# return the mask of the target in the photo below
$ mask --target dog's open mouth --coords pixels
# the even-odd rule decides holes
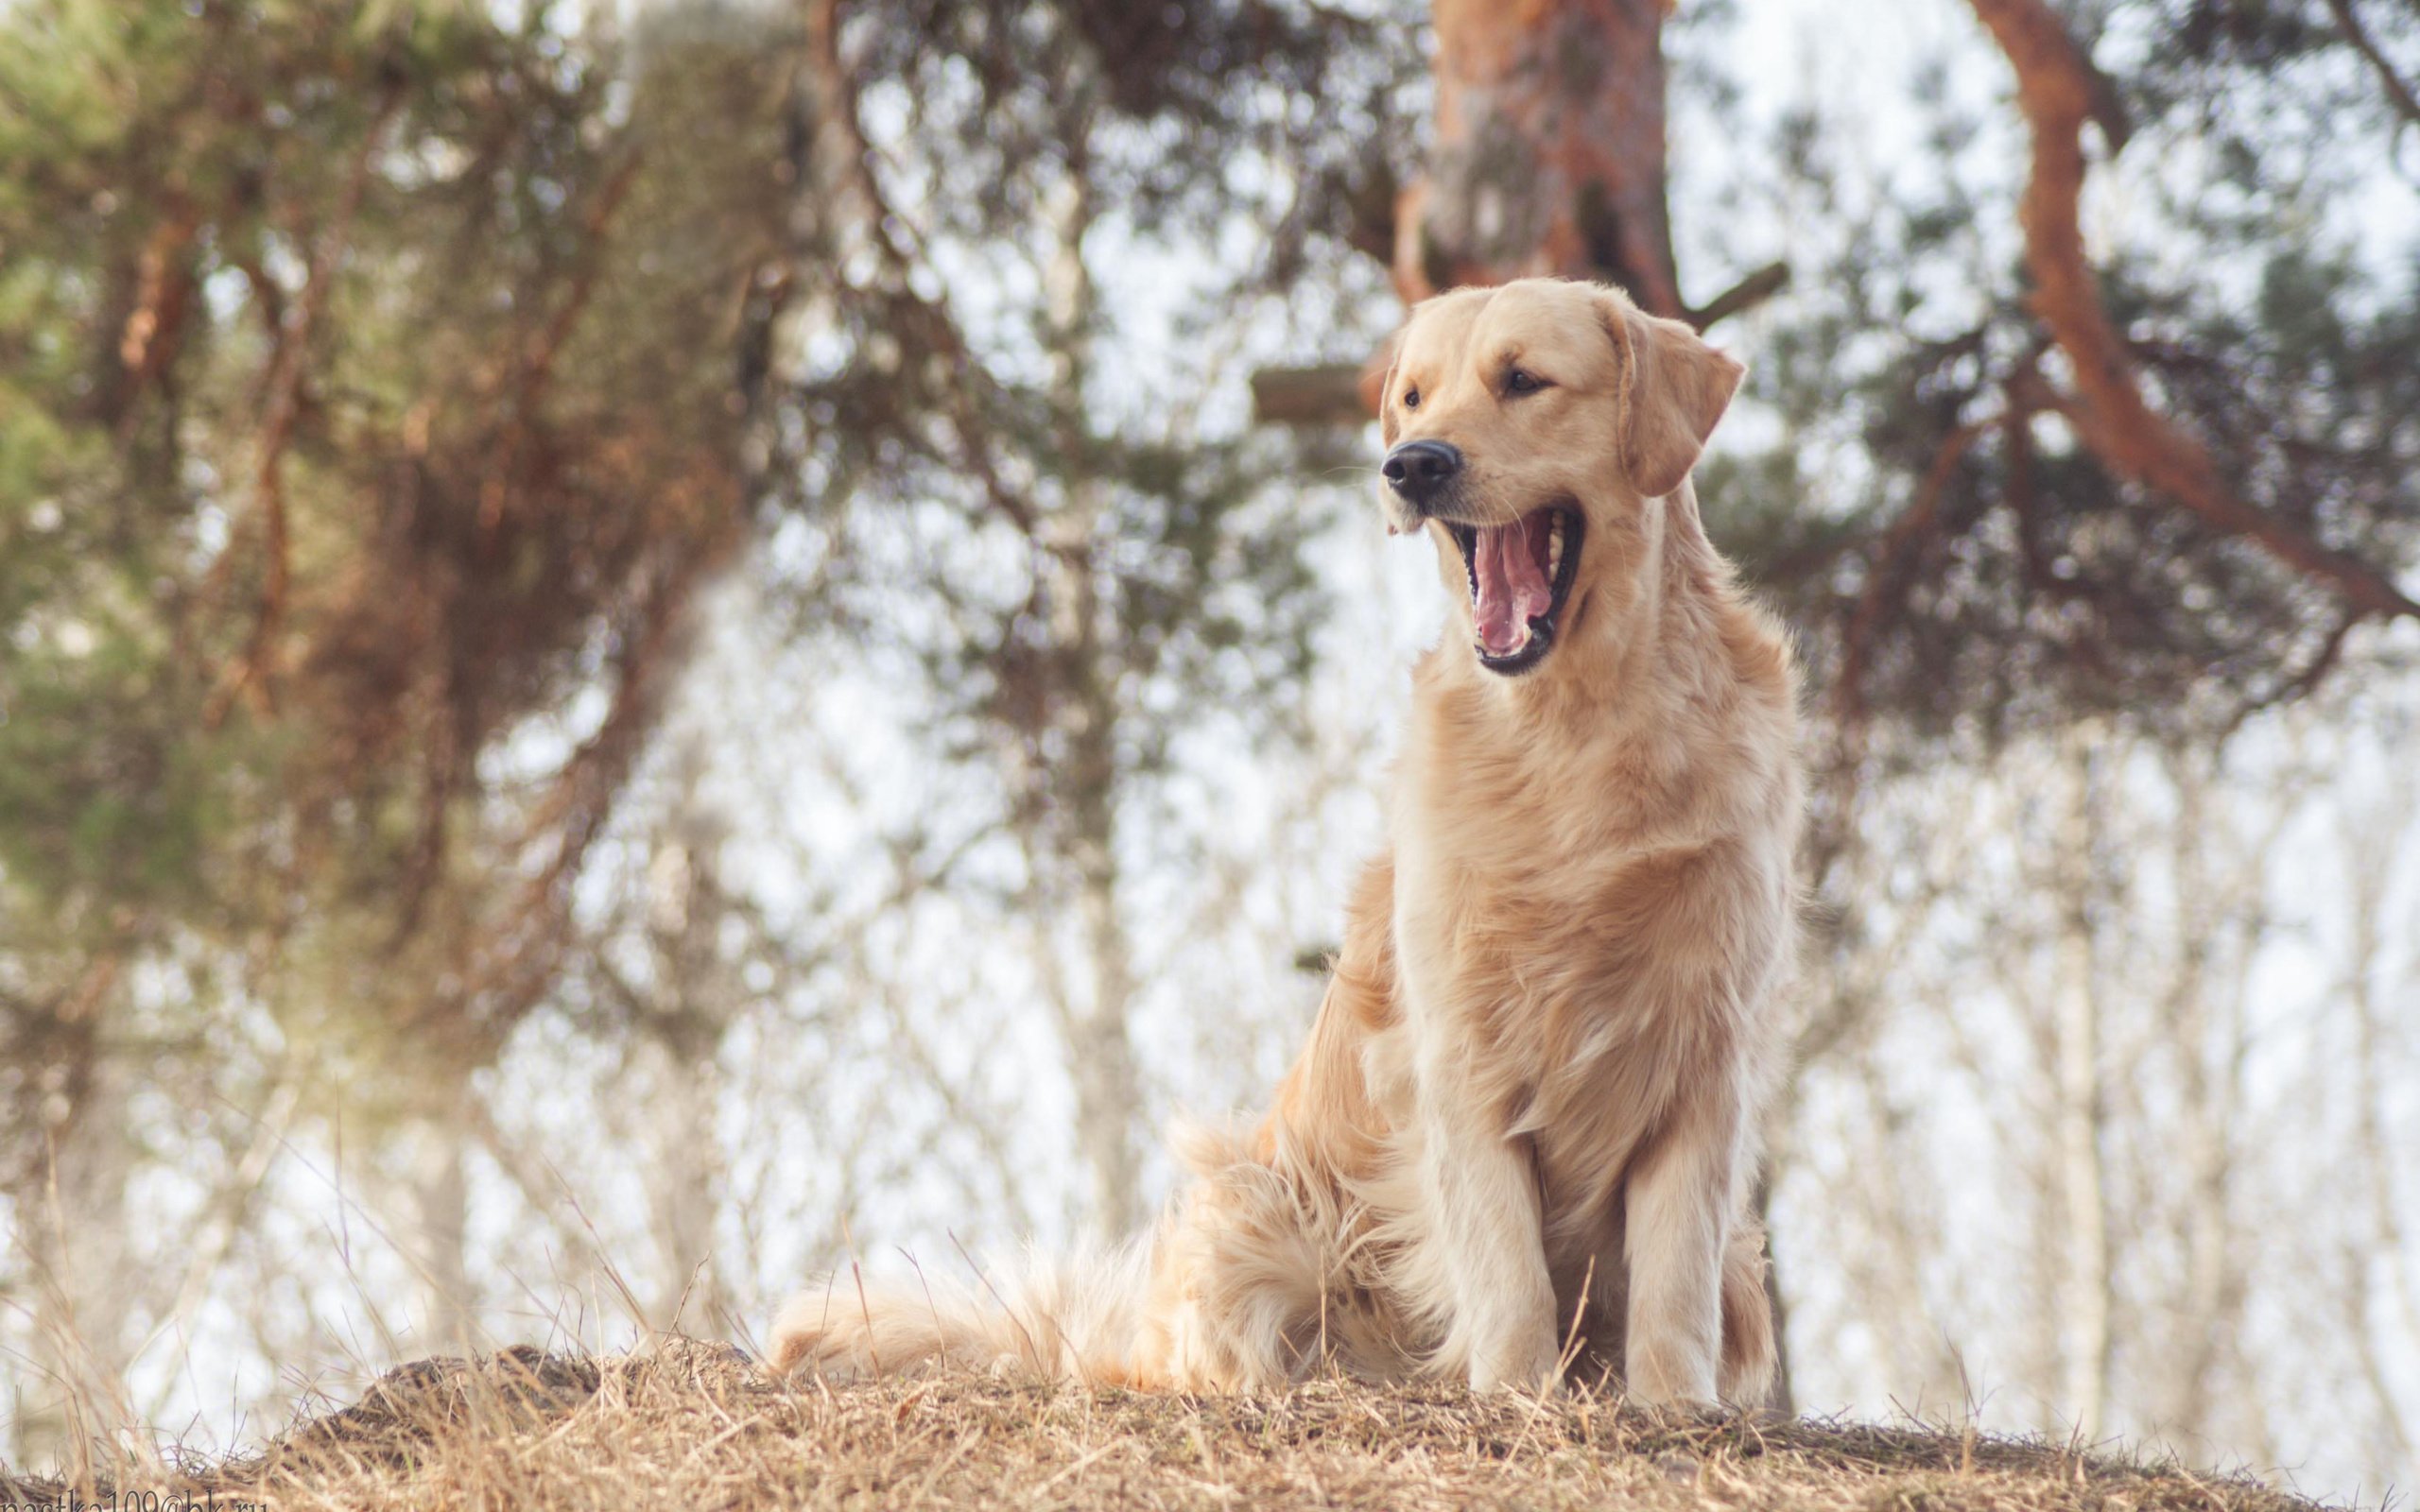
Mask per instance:
[[[1571,505],[1556,504],[1540,508],[1500,526],[1473,526],[1448,522],[1446,526],[1462,550],[1469,579],[1479,662],[1491,671],[1509,676],[1530,669],[1550,649],[1558,619],[1576,576],[1585,518]]]

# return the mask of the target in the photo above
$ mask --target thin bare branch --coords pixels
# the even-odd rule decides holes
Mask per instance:
[[[2347,40],[2370,64],[2394,106],[2408,123],[2420,124],[2420,98],[2396,72],[2392,62],[2377,46],[2360,21],[2349,0],[2328,0],[2329,8]]]
[[[1867,654],[1890,597],[1904,577],[1907,559],[1923,538],[1935,528],[1941,503],[1958,465],[1976,443],[1997,425],[1996,417],[1958,426],[1944,438],[1907,508],[1879,538],[1870,578],[1845,630],[1836,694],[1844,730],[1860,727],[1864,710],[1861,681]]]
[[[831,202],[854,215],[856,226],[888,268],[899,315],[912,311],[924,317],[915,332],[962,379],[943,396],[963,463],[980,485],[986,503],[1028,537],[1037,537],[1037,519],[1030,502],[1006,483],[991,450],[991,427],[974,404],[973,387],[987,376],[942,296],[928,300],[917,294],[908,274],[916,260],[900,237],[913,235],[911,223],[892,209],[872,166],[873,153],[858,115],[856,80],[839,55],[839,0],[807,0],[805,60],[812,77],[817,162],[812,166]]]

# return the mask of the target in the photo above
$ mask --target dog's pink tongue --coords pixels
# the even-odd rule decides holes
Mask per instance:
[[[1538,531],[1547,528],[1542,513],[1504,526],[1478,529],[1472,558],[1477,581],[1476,621],[1481,645],[1490,655],[1502,656],[1516,652],[1530,640],[1529,619],[1546,612],[1551,602],[1551,593],[1530,536],[1534,519]]]

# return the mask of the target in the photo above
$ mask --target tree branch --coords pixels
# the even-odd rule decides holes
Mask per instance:
[[[628,623],[619,627],[618,675],[606,715],[595,732],[564,762],[524,821],[520,850],[550,844],[544,861],[532,869],[497,921],[462,947],[461,985],[433,1006],[471,1019],[493,1045],[537,1003],[552,981],[566,943],[571,888],[592,842],[601,833],[659,711],[666,684],[680,662],[696,590],[737,542],[742,517],[735,511],[714,537],[665,565]]]
[[[1861,732],[1865,710],[1862,684],[1866,658],[1885,604],[1904,576],[1907,560],[1923,538],[1934,529],[1942,502],[1958,466],[1971,449],[1998,423],[1996,418],[1959,425],[1944,438],[1907,508],[1878,541],[1871,574],[1843,634],[1841,664],[1835,686],[1842,731]]]
[[[136,395],[161,378],[177,355],[198,284],[191,253],[200,228],[199,213],[182,194],[167,196],[165,213],[147,239],[138,263],[138,284],[134,305],[122,325],[117,349],[121,373],[117,387],[121,408],[116,425],[122,441],[132,429],[137,420]]]
[[[2031,305],[2072,365],[2076,392],[2058,406],[2095,455],[2122,477],[2167,494],[2224,534],[2247,538],[2289,568],[2326,584],[2362,615],[2420,617],[2420,607],[2374,564],[2332,548],[2236,495],[2197,439],[2148,404],[2136,382],[2130,353],[2101,303],[2095,275],[2085,257],[2078,205],[2087,167],[2082,145],[2082,125],[2105,104],[2106,92],[2089,60],[2044,0],[1970,0],[2016,73],[2017,103],[2031,128],[2034,161],[2019,211],[2034,288]]]
[[[1253,372],[1250,380],[1255,420],[1261,423],[1308,427],[1364,423],[1375,415],[1370,400],[1367,366],[1347,363],[1297,368],[1271,368]]]
[[[2395,71],[2392,62],[2376,44],[2357,17],[2349,0],[2327,0],[2331,11],[2348,41],[2372,66],[2393,104],[2405,120],[2420,125],[2420,99]]]
[[[990,376],[972,350],[943,294],[931,300],[917,293],[909,274],[914,260],[899,237],[915,235],[911,224],[890,207],[873,167],[873,149],[860,120],[855,80],[838,51],[840,0],[807,0],[804,65],[812,78],[813,141],[808,168],[817,186],[844,213],[853,213],[862,234],[891,273],[890,299],[924,318],[924,337],[963,379],[943,395],[964,464],[980,485],[986,503],[1029,539],[1038,537],[1039,523],[1030,501],[1007,484],[988,439],[991,429],[977,410],[971,388]]]
[[[606,264],[605,252],[613,219],[635,181],[644,155],[633,148],[609,175],[582,218],[584,237],[576,272],[561,305],[537,335],[521,344],[510,410],[482,470],[477,520],[483,542],[492,541],[502,521],[535,417],[550,385],[559,355],[589,304]]]
[[[280,335],[272,360],[254,485],[264,527],[265,575],[253,627],[245,650],[227,668],[203,707],[203,728],[216,730],[237,696],[250,692],[263,713],[271,712],[272,660],[285,604],[289,572],[288,528],[283,465],[299,417],[310,341],[329,301],[338,259],[364,195],[389,125],[403,104],[402,87],[389,84],[363,137],[336,213],[314,252],[300,304],[291,326]]]
[[[1792,274],[1787,262],[1775,262],[1750,274],[1703,306],[1684,312],[1685,318],[1702,332],[1723,319],[1748,311],[1771,299],[1788,285]]]

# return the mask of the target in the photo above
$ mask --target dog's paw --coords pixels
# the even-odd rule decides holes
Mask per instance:
[[[1515,1345],[1478,1352],[1472,1360],[1469,1377],[1470,1388],[1477,1393],[1510,1391],[1543,1397],[1554,1396],[1562,1386],[1562,1361],[1549,1337],[1542,1344],[1532,1340],[1528,1346]]]
[[[1626,1383],[1622,1395],[1627,1403],[1650,1408],[1678,1417],[1704,1419],[1730,1417],[1736,1410],[1724,1403],[1709,1389],[1696,1389],[1668,1381],[1634,1380]]]
[[[1683,1337],[1633,1337],[1624,1376],[1625,1396],[1631,1402],[1688,1416],[1723,1412],[1719,1398],[1715,1352]]]

